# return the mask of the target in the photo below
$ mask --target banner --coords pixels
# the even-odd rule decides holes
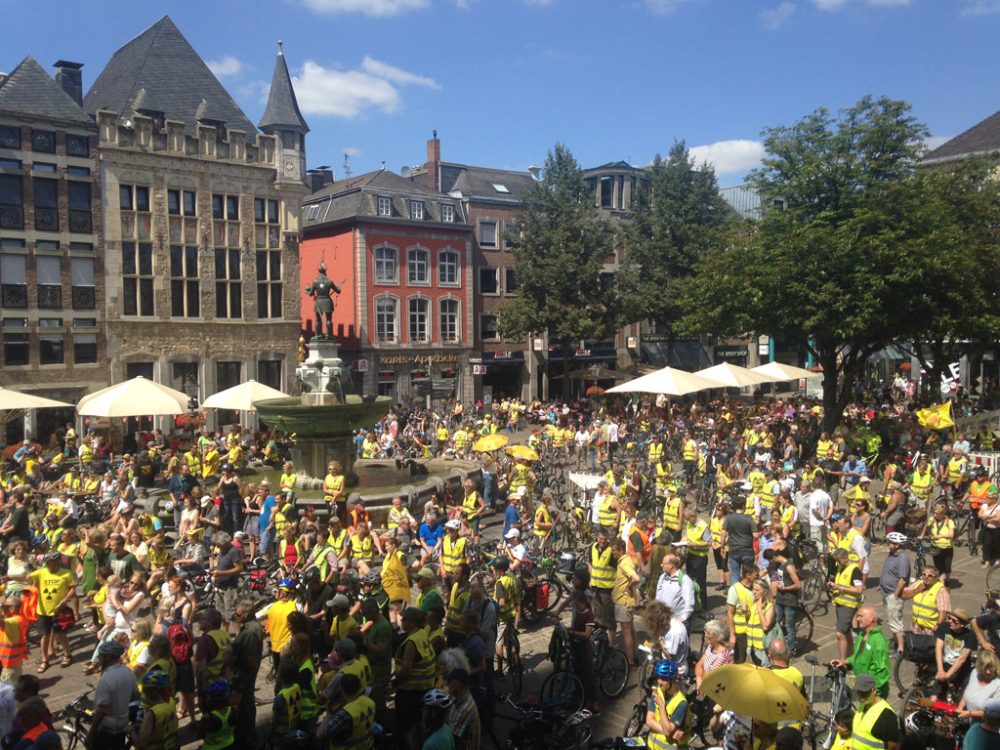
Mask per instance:
[[[915,411],[920,425],[935,430],[943,429],[954,425],[951,413],[952,402],[950,400],[943,403]]]

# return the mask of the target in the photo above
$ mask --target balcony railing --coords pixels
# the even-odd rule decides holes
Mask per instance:
[[[73,209],[69,209],[69,231],[75,233],[90,233],[93,231],[92,226],[92,218],[90,210]]]
[[[38,307],[41,309],[62,309],[61,292],[61,287],[53,285],[38,285]]]
[[[24,229],[23,207],[19,205],[4,204],[0,206],[0,228],[7,229]]]
[[[0,287],[0,299],[4,308],[13,309],[25,309],[27,306],[27,289],[26,285],[12,284],[2,284]]]
[[[94,287],[80,287],[74,286],[72,289],[72,305],[74,310],[93,310],[96,306],[96,295]]]
[[[59,231],[59,220],[57,208],[35,207],[35,229],[42,231]]]

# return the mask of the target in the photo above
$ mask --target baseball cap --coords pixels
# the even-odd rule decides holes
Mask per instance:
[[[350,602],[348,597],[343,594],[338,594],[327,602],[327,606],[332,607],[350,607]]]
[[[437,578],[436,573],[429,567],[424,566],[416,574],[417,577],[422,578],[429,579],[433,580]]]
[[[112,640],[102,642],[98,648],[98,655],[101,656],[111,658],[120,658],[125,652],[125,648],[119,642]]]
[[[453,519],[448,521],[445,525],[446,529],[456,530],[461,528],[461,522],[457,519]]]
[[[520,531],[516,528],[512,528],[503,536],[508,539],[517,538],[521,537]]]
[[[984,705],[984,714],[994,717],[1000,717],[1000,699],[993,698],[987,700]]]
[[[871,674],[863,673],[858,675],[857,676],[855,682],[855,691],[861,693],[868,693],[876,687],[876,683],[874,678]]]

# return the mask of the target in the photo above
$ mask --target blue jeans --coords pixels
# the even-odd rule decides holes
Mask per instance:
[[[797,643],[795,629],[798,608],[794,606],[781,604],[776,602],[775,605],[776,617],[776,621],[780,624],[785,635],[785,641],[790,654],[794,653]]]
[[[242,531],[242,500],[238,498],[233,499],[227,498],[223,500],[222,517],[222,529],[232,534],[238,531]]]
[[[741,568],[743,561],[755,563],[755,557],[753,554],[747,555],[736,555],[730,551],[728,562],[730,581],[731,586],[741,579]]]

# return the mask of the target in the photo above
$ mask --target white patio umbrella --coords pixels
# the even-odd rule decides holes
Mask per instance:
[[[247,411],[254,410],[254,402],[266,399],[283,398],[288,395],[276,389],[251,379],[246,382],[215,394],[207,398],[203,404],[203,408],[210,408]]]
[[[768,378],[767,382],[783,382],[807,378],[815,378],[822,377],[822,373],[818,373],[810,370],[773,361],[763,365],[749,369],[752,372]]]
[[[0,388],[0,411],[6,410],[68,407],[72,407],[72,404],[33,395],[10,389]]]
[[[728,387],[739,388],[763,384],[772,381],[767,377],[742,367],[737,366],[727,362],[723,362],[696,372],[695,374],[721,383]]]
[[[724,387],[724,384],[696,374],[668,367],[653,372],[609,389],[606,393],[651,393],[672,396],[680,396],[707,389]]]
[[[188,409],[189,396],[182,392],[139,376],[130,380],[114,385],[83,397],[77,405],[77,411],[82,416],[117,417],[172,415],[186,413]]]

